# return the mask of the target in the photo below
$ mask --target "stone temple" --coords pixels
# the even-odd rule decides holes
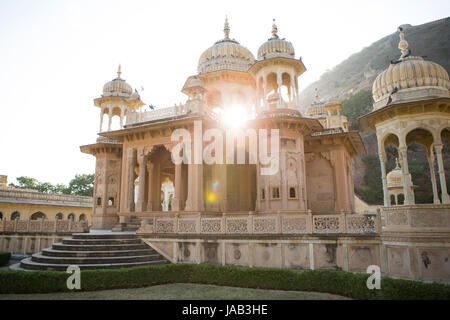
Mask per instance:
[[[307,69],[297,57],[292,43],[280,37],[274,21],[270,38],[260,46],[256,56],[230,36],[230,27],[226,19],[223,37],[200,55],[197,74],[188,77],[182,89],[188,98],[184,104],[148,110],[138,93],[122,78],[120,66],[116,78],[105,84],[101,95],[93,101],[100,111],[100,132],[96,143],[82,146],[80,151],[93,155],[96,160],[94,193],[91,229],[130,232],[168,262],[206,263],[303,269],[335,269],[364,273],[370,265],[379,266],[382,275],[417,280],[450,282],[450,199],[447,192],[443,159],[444,142],[450,143],[450,83],[447,71],[437,64],[411,55],[403,30],[399,29],[401,56],[377,77],[373,85],[373,111],[359,119],[363,130],[376,130],[383,182],[384,204],[374,212],[356,212],[351,158],[365,154],[365,146],[358,131],[351,131],[339,100],[320,101],[317,92],[315,101],[304,112],[299,105],[298,79]],[[407,146],[415,142],[426,146],[435,203],[416,205],[414,197],[415,187],[408,169]],[[398,164],[392,172],[386,173],[386,148],[392,144],[398,151]]]

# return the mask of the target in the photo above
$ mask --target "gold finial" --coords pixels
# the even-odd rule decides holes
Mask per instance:
[[[398,30],[400,32],[399,37],[400,37],[400,41],[398,45],[398,48],[401,50],[402,56],[407,54],[408,53],[408,49],[409,45],[405,38],[404,32],[402,27],[399,27]]]
[[[119,79],[121,76],[121,72],[122,74],[121,70],[121,66],[119,63],[117,74]]]
[[[272,38],[278,38],[277,31],[278,33],[278,31],[277,27],[275,23],[275,19],[273,19],[272,32]]]
[[[225,39],[229,39],[230,28],[229,25],[227,16],[226,15],[224,26],[224,31]]]

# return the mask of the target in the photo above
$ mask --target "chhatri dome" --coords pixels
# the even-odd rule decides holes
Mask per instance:
[[[294,58],[295,54],[294,48],[292,44],[284,39],[280,39],[278,35],[278,29],[275,23],[275,18],[272,27],[272,37],[267,40],[266,42],[261,45],[258,51],[258,60],[269,59],[269,58],[278,57]]]
[[[403,173],[401,168],[399,165],[398,159],[396,159],[396,167],[391,171],[387,174],[386,178],[387,182],[387,186],[388,188],[392,187],[396,187],[404,185],[403,184]]]
[[[120,96],[129,97],[133,94],[133,90],[131,86],[125,80],[121,78],[121,66],[119,65],[117,74],[117,78],[114,79],[105,84],[103,88],[103,96]]]
[[[224,26],[224,39],[218,41],[212,46],[205,51],[204,51],[199,60],[198,67],[198,71],[200,74],[220,70],[230,70],[246,72],[253,63],[255,59],[252,53],[248,49],[241,45],[240,45],[238,41],[229,38],[230,29],[227,17]]]
[[[400,40],[398,47],[401,51],[401,57],[396,61],[391,61],[389,68],[378,75],[374,82],[372,91],[374,102],[374,109],[378,109],[392,103],[397,104],[414,100],[414,101],[436,97],[450,97],[449,91],[450,85],[449,76],[445,68],[434,62],[424,60],[424,58],[416,56],[411,56],[411,51],[404,35],[403,28],[399,26]]]

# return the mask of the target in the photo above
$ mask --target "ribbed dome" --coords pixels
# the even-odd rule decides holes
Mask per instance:
[[[276,57],[281,57],[294,58],[295,52],[293,45],[289,42],[283,39],[280,39],[276,32],[278,32],[277,27],[274,22],[272,29],[272,37],[267,41],[261,45],[258,51],[258,60],[261,60]]]
[[[401,57],[397,61],[393,61],[387,69],[378,75],[373,84],[372,92],[374,101],[374,110],[383,107],[390,103],[398,103],[434,97],[449,97],[450,82],[448,73],[443,67],[436,63],[424,60],[422,57],[410,56],[411,50],[408,49],[408,43],[404,37],[403,29],[400,26],[400,41],[398,47],[402,53]]]
[[[399,165],[397,159],[396,161],[396,167],[386,175],[387,185],[387,187],[395,187],[402,186],[402,180],[403,175],[402,170]]]
[[[446,70],[438,64],[430,61],[426,61],[420,57],[407,57],[399,63],[390,65],[388,69],[379,74],[373,84],[372,90],[374,101],[380,100],[383,96],[388,95],[393,91],[396,86],[398,90],[426,86],[437,86],[448,90],[450,87],[449,76]]]
[[[230,29],[226,19],[224,30],[225,38],[216,42],[213,46],[204,51],[199,60],[198,67],[198,73],[205,73],[220,70],[233,70],[246,72],[253,63],[255,59],[252,53],[248,49],[241,45],[236,40],[228,38]]]
[[[132,88],[124,79],[120,78],[121,72],[121,68],[119,64],[119,68],[117,73],[118,77],[109,82],[104,85],[103,90],[103,96],[124,96],[128,97],[133,93],[133,89]]]

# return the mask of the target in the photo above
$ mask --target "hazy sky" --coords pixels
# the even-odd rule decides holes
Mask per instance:
[[[187,99],[180,91],[187,77],[196,73],[198,59],[203,51],[223,37],[224,16],[228,15],[231,28],[230,36],[252,51],[255,56],[260,45],[270,37],[272,18],[276,18],[280,37],[284,37],[295,46],[296,58],[301,57],[308,71],[298,79],[301,88],[318,79],[322,73],[377,40],[396,31],[399,25],[407,23],[415,25],[450,16],[450,0],[406,1],[299,1],[233,1],[136,1],[28,0],[0,0],[0,174],[8,174],[10,183],[18,176],[25,175],[54,183],[67,183],[77,173],[94,173],[95,157],[79,152],[79,146],[95,142],[99,124],[99,109],[93,106],[93,99],[101,95],[103,84],[115,77],[118,63],[122,65],[122,77],[135,88],[145,87],[141,95],[144,102],[166,108]]]

